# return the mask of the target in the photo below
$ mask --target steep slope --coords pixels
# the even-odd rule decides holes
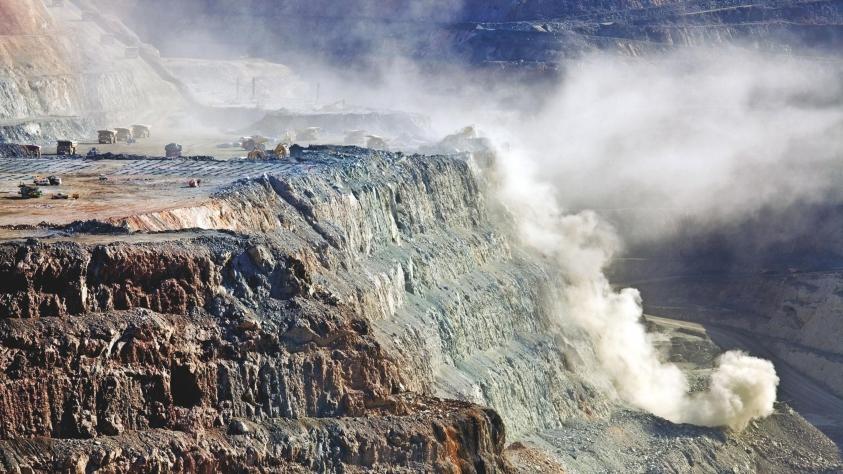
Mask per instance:
[[[95,126],[116,126],[155,119],[185,104],[175,86],[163,79],[146,60],[134,57],[128,48],[139,45],[126,43],[100,24],[98,15],[81,10],[69,1],[48,8],[42,0],[20,0],[0,4],[0,27],[4,33],[0,37],[0,139],[7,141],[43,141],[60,136],[78,138]]]
[[[788,54],[803,48],[813,49],[813,53],[836,55],[843,40],[843,6],[833,0],[740,2],[728,0],[660,1],[607,0],[598,2],[534,0],[530,1],[392,2],[376,7],[364,0],[325,5],[321,2],[289,2],[281,6],[266,0],[242,2],[211,2],[203,0],[181,1],[175,14],[168,9],[148,8],[150,2],[96,0],[104,8],[121,14],[143,38],[161,48],[168,55],[250,55],[305,67],[316,57],[336,61],[366,71],[373,63],[388,62],[398,54],[440,67],[444,62],[494,67],[512,71],[526,70],[553,71],[570,58],[601,49],[631,56],[682,46],[741,44]],[[214,44],[213,48],[195,48],[198,42]]]
[[[544,302],[553,298],[558,276],[540,257],[526,253],[513,238],[507,215],[489,198],[468,157],[408,156],[347,147],[316,147],[296,152],[292,170],[238,183],[196,205],[113,220],[125,229],[166,233],[126,236],[76,236],[0,245],[0,278],[4,312],[0,318],[0,439],[0,457],[6,469],[111,469],[118,472],[170,464],[183,471],[197,468],[353,471],[361,468],[406,471],[484,472],[549,465],[577,471],[720,470],[727,466],[771,467],[778,472],[823,471],[840,467],[834,446],[788,409],[741,434],[673,425],[619,404],[600,375],[588,339],[560,322]],[[795,455],[777,459],[765,448],[773,441],[788,444]],[[504,440],[519,440],[511,467]]]

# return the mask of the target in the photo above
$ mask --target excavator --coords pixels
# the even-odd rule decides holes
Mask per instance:
[[[285,144],[279,143],[272,152],[267,152],[262,145],[259,145],[247,154],[247,159],[252,160],[282,159],[285,159],[289,154],[289,150]]]

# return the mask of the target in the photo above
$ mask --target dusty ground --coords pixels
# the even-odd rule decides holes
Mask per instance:
[[[242,149],[227,151],[214,150],[214,154],[223,158],[232,158],[227,161],[165,160],[94,160],[49,156],[39,159],[0,159],[0,226],[35,225],[41,223],[64,224],[80,220],[113,218],[193,205],[209,197],[213,192],[238,179],[259,176],[266,173],[308,168],[306,164],[297,165],[288,161],[252,162],[233,159]],[[43,187],[43,198],[26,200],[18,198],[18,184],[32,183],[35,176],[44,176],[61,175],[63,185]],[[151,141],[136,145],[96,145],[100,152],[143,154],[153,153],[159,146]],[[185,150],[186,154],[211,152],[211,146],[196,145]],[[51,198],[58,192],[79,195],[79,199],[61,200]],[[189,189],[187,181],[194,178],[202,179],[202,187]]]

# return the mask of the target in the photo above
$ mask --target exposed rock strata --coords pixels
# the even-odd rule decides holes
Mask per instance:
[[[14,471],[86,470],[107,464],[106,471],[151,470],[166,463],[182,470],[324,470],[337,472],[371,468],[380,471],[493,472],[539,465],[591,466],[592,471],[638,463],[641,453],[618,446],[618,436],[634,436],[636,449],[681,449],[686,455],[667,458],[660,466],[680,472],[694,465],[717,470],[730,461],[751,465],[762,455],[752,447],[761,435],[733,436],[718,430],[674,428],[645,414],[627,414],[596,371],[590,345],[572,328],[562,325],[544,302],[554,299],[552,269],[512,241],[509,219],[487,200],[469,162],[459,157],[408,156],[351,148],[320,147],[299,151],[295,171],[238,183],[199,206],[168,215],[129,216],[114,223],[130,229],[167,232],[106,244],[33,241],[0,244],[0,280],[3,293],[0,346],[0,467]],[[530,443],[509,465],[504,449],[504,425],[510,439]],[[600,441],[600,451],[570,453],[568,435],[581,442]],[[814,465],[833,469],[835,460],[824,456]],[[789,413],[784,419],[802,428],[804,421]],[[537,445],[556,460],[529,453]]]

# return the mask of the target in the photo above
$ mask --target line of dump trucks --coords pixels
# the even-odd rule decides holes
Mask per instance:
[[[240,147],[247,152],[246,160],[274,160],[287,158],[295,140],[304,143],[312,143],[319,140],[321,131],[320,127],[308,127],[297,130],[285,130],[280,138],[272,140],[260,135],[255,135],[242,137],[231,145]],[[147,139],[152,136],[150,125],[136,124],[129,127],[119,127],[97,131],[97,143],[101,145],[113,145],[119,143],[133,144],[140,139]],[[364,130],[352,130],[346,132],[344,144],[384,150],[388,148],[387,140],[376,135],[367,134]],[[44,194],[40,187],[47,186],[61,186],[62,180],[57,175],[44,178],[35,176],[31,184],[20,183],[18,193],[21,199],[41,198]],[[79,142],[71,140],[57,140],[56,156],[80,156]],[[42,158],[41,147],[37,145],[10,145],[18,148],[14,156]],[[164,146],[164,155],[168,158],[182,158],[183,146],[177,143],[170,143]],[[60,192],[51,194],[53,199],[78,199],[79,195]],[[195,188],[201,185],[201,179],[191,178],[186,181],[186,187]],[[87,152],[86,158],[96,158],[101,155],[95,146]],[[267,148],[270,141],[278,142],[274,148]],[[107,180],[106,176],[101,176],[99,180]]]

